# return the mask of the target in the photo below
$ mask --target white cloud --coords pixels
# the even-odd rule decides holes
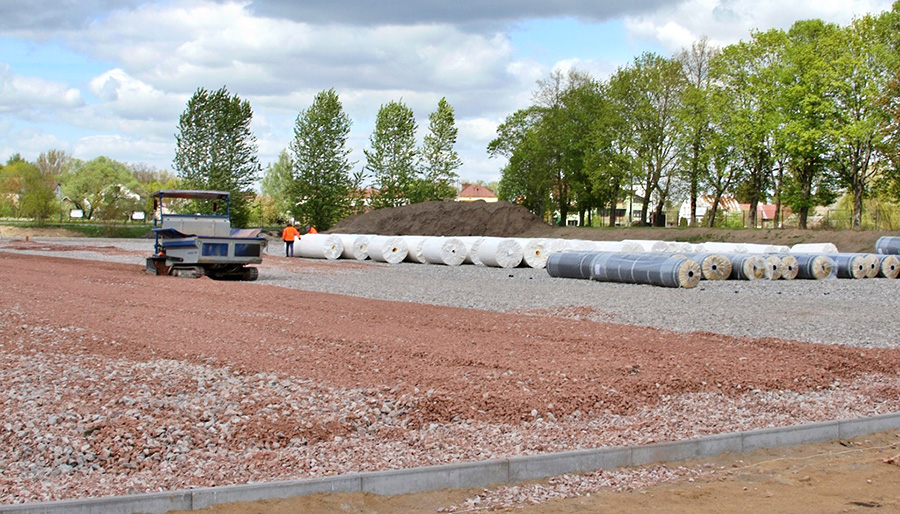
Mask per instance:
[[[64,84],[48,81],[35,77],[28,77],[15,74],[8,65],[0,62],[0,112],[13,113],[25,117],[37,117],[43,115],[46,109],[63,108],[74,108],[83,104],[83,99],[79,91]]]
[[[891,8],[891,0],[803,0],[787,2],[780,0],[690,0],[668,7],[663,7],[652,13],[626,17],[625,25],[632,37],[657,43],[665,49],[668,54],[674,54],[706,35],[714,45],[722,47],[750,38],[751,31],[775,28],[786,30],[796,21],[813,18],[844,25],[857,16],[867,13],[878,13]]]
[[[132,77],[119,67],[108,71],[92,79],[89,84],[89,88],[92,94],[104,102],[104,109],[117,116],[128,119],[170,119],[173,115],[177,116],[179,110],[176,106],[180,103],[186,101],[184,95],[166,94],[146,83]]]

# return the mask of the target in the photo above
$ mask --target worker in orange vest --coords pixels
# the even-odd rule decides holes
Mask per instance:
[[[295,238],[300,239],[300,234],[296,227],[291,223],[283,230],[282,235],[285,245],[285,257],[293,257],[293,245]]]
[[[311,234],[316,234],[318,233],[315,227],[311,226],[310,225],[308,232],[306,233]]]

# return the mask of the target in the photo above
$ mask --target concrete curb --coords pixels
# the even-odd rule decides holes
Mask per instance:
[[[368,492],[380,495],[394,495],[434,490],[479,487],[546,478],[563,474],[716,456],[728,452],[734,453],[850,438],[900,428],[900,412],[867,417],[715,435],[687,440],[636,446],[593,449],[465,463],[363,473],[289,481],[258,483],[134,495],[0,506],[1,513],[54,514],[113,514],[162,513],[172,510],[196,510],[223,503],[294,497],[323,492]]]

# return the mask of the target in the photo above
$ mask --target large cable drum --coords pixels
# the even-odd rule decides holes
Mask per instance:
[[[334,260],[339,258],[343,252],[343,245],[342,240],[338,235],[324,234],[305,234],[295,241],[294,246],[294,255],[299,257]]]
[[[701,277],[701,270],[696,261],[683,257],[678,257],[667,255],[623,253],[600,253],[593,261],[591,269],[591,279],[604,282],[616,282],[655,285],[664,287],[691,288],[697,285]]]
[[[343,251],[341,255],[342,258],[349,259],[364,260],[368,258],[367,251],[369,241],[369,237],[365,235],[345,234],[334,234],[340,237],[343,245]]]
[[[797,279],[808,279],[819,280],[836,277],[837,267],[835,262],[829,255],[810,253],[797,253],[792,255],[797,261]]]
[[[379,262],[386,262],[392,264],[396,264],[401,262],[406,258],[408,251],[407,245],[403,238],[396,236],[375,236],[370,239],[367,251],[368,256],[373,260]]]
[[[550,255],[547,260],[546,267],[548,274],[553,277],[568,278],[587,279],[591,279],[591,265],[599,252],[563,252]]]
[[[422,247],[422,254],[426,263],[437,264],[442,264],[450,266],[457,266],[462,264],[466,258],[467,250],[465,245],[460,239],[453,237],[431,237],[426,239]]]
[[[875,242],[875,250],[877,254],[900,254],[900,236],[882,236]]]
[[[726,256],[732,261],[732,271],[729,279],[738,280],[754,280],[764,278],[766,265],[765,261],[761,256],[754,254],[730,254]]]
[[[478,248],[478,258],[484,265],[489,267],[514,268],[520,264],[523,256],[521,247],[515,239],[509,238],[490,237],[481,242]]]

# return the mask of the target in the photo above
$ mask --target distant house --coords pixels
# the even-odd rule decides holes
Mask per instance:
[[[742,209],[737,200],[730,196],[721,196],[717,209],[717,216],[724,215],[730,213],[740,213]],[[698,195],[696,203],[696,217],[698,222],[711,210],[715,197],[711,195]],[[678,216],[680,225],[682,219],[686,220],[690,223],[691,213],[691,206],[690,199],[686,199],[680,206]]]
[[[757,222],[758,228],[776,228],[774,224],[778,206],[770,204],[757,204]],[[791,215],[790,207],[782,206],[782,216],[780,222],[783,226],[784,219]],[[745,218],[748,224],[749,222],[750,204],[740,204],[741,209],[745,214]]]
[[[473,184],[465,184],[457,197],[455,201],[464,202],[484,201],[487,202],[497,202],[498,198],[492,190],[484,186]]]

